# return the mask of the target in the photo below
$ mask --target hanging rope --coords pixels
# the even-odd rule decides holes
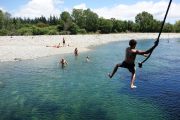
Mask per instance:
[[[157,40],[154,42],[157,42],[157,45],[158,45],[160,37],[160,36],[162,32],[163,27],[168,13],[172,0],[170,0],[169,3],[166,13],[164,17],[164,19],[162,23],[161,27]],[[142,64],[146,61],[148,60],[151,55],[153,51],[157,46],[156,46],[149,54],[142,62],[138,63],[139,64],[139,68],[142,68]]]

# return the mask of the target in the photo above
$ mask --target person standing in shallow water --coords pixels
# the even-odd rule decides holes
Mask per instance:
[[[68,63],[63,57],[60,62],[60,63],[63,69],[67,64],[68,66]]]
[[[86,57],[86,62],[89,62],[90,60],[89,56]]]
[[[65,40],[63,36],[63,48],[65,45]]]
[[[75,48],[74,53],[75,56],[78,56],[78,50],[79,49]]]
[[[135,49],[137,43],[136,40],[133,39],[129,41],[129,47],[126,48],[125,60],[121,63],[117,64],[116,65],[113,70],[113,72],[108,74],[109,78],[112,78],[113,76],[116,72],[118,68],[118,67],[127,68],[132,74],[131,78],[131,82],[130,87],[132,88],[136,88],[136,86],[134,84],[136,74],[135,63],[136,55],[144,55],[146,58],[147,54],[148,54],[153,51],[153,50],[158,44],[159,43],[155,42],[153,47],[152,47],[146,51],[143,51]]]

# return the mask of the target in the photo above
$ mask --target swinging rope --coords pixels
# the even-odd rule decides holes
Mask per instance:
[[[158,45],[160,37],[160,36],[162,32],[163,27],[168,13],[172,0],[170,0],[169,3],[166,13],[164,17],[163,23],[162,23],[161,27],[157,40],[155,41],[157,44],[157,45],[149,54],[142,62],[138,63],[139,64],[139,68],[142,68],[142,64],[146,61],[148,60],[151,55],[153,51]]]

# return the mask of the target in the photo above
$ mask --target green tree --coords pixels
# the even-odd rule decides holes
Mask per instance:
[[[54,16],[50,16],[48,19],[48,24],[53,25],[57,25],[59,20],[58,18]]]
[[[110,20],[102,18],[99,18],[99,29],[101,32],[102,33],[110,33],[112,30],[113,26],[113,22]]]
[[[139,13],[135,18],[135,23],[132,21],[127,21],[119,20],[113,19],[115,18],[109,19],[99,18],[97,14],[93,12],[89,9],[85,10],[79,9],[73,9],[73,11],[71,15],[66,11],[65,11],[61,13],[59,18],[58,18],[54,16],[50,16],[48,19],[43,16],[32,19],[28,18],[12,18],[10,14],[1,10],[0,11],[0,35],[39,35],[48,34],[52,35],[61,34],[84,34],[93,32],[100,33],[106,33],[117,32],[115,33],[131,31],[134,32],[159,32],[162,22],[155,19],[153,17],[150,13],[146,12]],[[173,25],[169,23],[165,23],[163,30],[163,32],[180,32],[180,21],[178,21]]]
[[[70,28],[72,23],[72,19],[69,13],[69,12],[64,11],[64,13],[63,11],[60,15],[61,20],[65,21],[64,22],[64,26],[63,27],[64,31],[66,31]]]
[[[2,10],[0,10],[0,29],[4,28],[3,27],[3,23],[4,17]]]
[[[63,31],[64,30],[64,26],[65,22],[63,20],[59,20],[59,22],[57,28],[59,32]]]
[[[173,32],[174,30],[174,29],[173,25],[169,23],[165,23],[163,28],[163,32]]]
[[[126,24],[127,26],[127,23],[123,21],[119,20],[111,19],[111,20],[113,24],[112,32],[125,32],[127,29]]]
[[[149,13],[144,11],[141,13],[137,14],[137,16],[135,18],[135,22],[139,25],[140,31],[141,32],[152,32],[152,26],[153,22],[154,18],[153,20],[153,15],[152,15]]]
[[[79,29],[79,26],[77,24],[73,23],[69,29],[69,30],[71,33],[72,34],[77,34]]]
[[[162,23],[161,21],[153,20],[152,23],[152,32],[159,32],[161,27]]]
[[[129,31],[133,31],[133,26],[134,22],[129,20],[128,22],[127,20],[127,30]]]
[[[15,30],[20,29],[22,27],[23,23],[21,19],[19,18],[15,19],[17,18],[13,18],[12,23],[12,29]],[[24,22],[24,24],[25,24],[25,23]]]
[[[180,32],[180,20],[178,21],[176,21],[176,23],[174,25],[175,32]]]
[[[86,25],[85,29],[89,32],[96,32],[98,28],[98,15],[90,10],[91,9],[86,9],[88,10],[84,10],[84,14],[86,23]]]
[[[140,26],[136,23],[134,23],[132,27],[132,31],[135,32],[139,32],[140,30]]]
[[[84,14],[84,10],[80,9],[73,9],[72,16],[73,22],[77,24],[79,27],[79,28],[83,29],[81,28],[85,28],[86,24],[86,19],[84,18],[86,18]]]
[[[46,24],[47,22],[46,18],[43,16],[40,17],[38,22],[40,22]]]
[[[6,12],[5,14],[4,12],[4,20],[3,25],[4,23],[4,28],[10,30],[12,26],[11,25],[11,15],[10,14]]]

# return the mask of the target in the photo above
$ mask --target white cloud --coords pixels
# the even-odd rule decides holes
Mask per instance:
[[[92,10],[100,16],[106,18],[114,18],[124,20],[132,20],[134,21],[136,15],[141,12],[144,11],[151,13],[154,17],[155,19],[162,20],[164,16],[168,5],[168,1],[164,1],[162,0],[158,2],[148,1],[144,1],[138,2],[134,4],[128,5],[124,4],[120,4],[112,7],[112,8],[107,7],[95,9]],[[171,6],[167,19],[167,21],[171,22],[175,22],[176,20],[180,20],[180,3],[172,3]]]
[[[154,17],[155,19],[162,20],[164,16],[168,5],[168,1],[162,0],[161,0],[157,2],[149,1],[143,0],[145,1],[141,1],[134,4],[121,4],[115,5],[111,7],[95,8],[97,9],[89,8],[96,13],[101,17],[108,18],[114,18],[124,20],[132,20],[134,21],[136,15],[141,12],[144,11],[151,13]],[[72,8],[68,8],[68,7],[62,5],[64,2],[64,0],[30,0],[27,4],[23,6],[18,10],[12,14],[13,16],[18,17],[31,17],[29,18],[39,17],[42,15],[46,17],[48,17],[51,15],[55,15],[59,16],[60,12],[61,12],[60,9],[63,11],[67,11],[71,13],[72,12]],[[178,20],[180,20],[180,3],[178,3],[172,2],[172,3],[167,19],[169,22],[173,23]],[[80,3],[82,4],[76,5],[73,8],[80,9],[86,9],[88,8],[86,4],[84,3]]]
[[[48,17],[51,15],[59,15],[60,11],[58,8],[58,6],[62,4],[63,2],[63,0],[30,0],[27,4],[23,6],[12,15],[15,17],[27,17],[32,18],[39,17],[43,15],[43,16]]]
[[[84,3],[77,5],[72,8],[79,9],[85,9],[83,10],[87,9],[86,4]]]
[[[6,10],[2,7],[0,5],[0,10],[4,12],[6,12]]]
[[[68,7],[64,8],[63,12],[64,11],[68,11],[66,12],[72,13],[73,9],[81,9],[85,10],[88,9],[85,3],[81,3],[81,4],[73,6],[72,8],[66,8]]]

